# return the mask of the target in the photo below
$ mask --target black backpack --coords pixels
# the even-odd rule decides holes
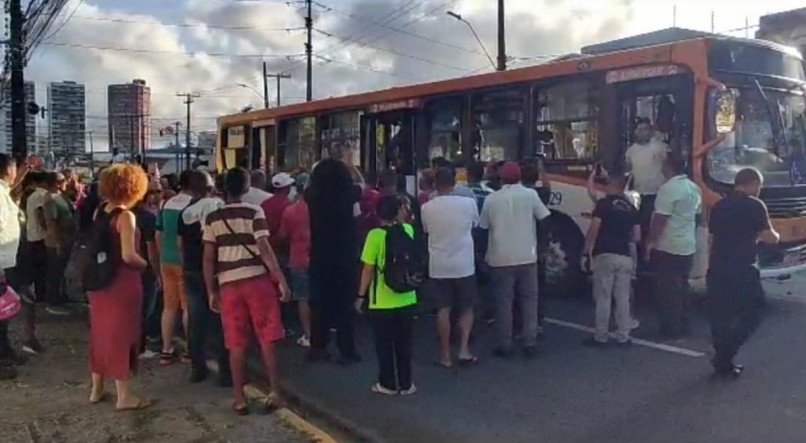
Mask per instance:
[[[418,242],[408,234],[401,223],[383,228],[386,232],[385,249],[385,262],[383,272],[386,285],[396,293],[406,293],[417,289],[426,279],[428,272],[427,254]]]
[[[120,261],[119,253],[114,246],[111,224],[113,219],[123,211],[119,207],[108,213],[100,209],[97,216],[88,232],[78,240],[73,252],[73,257],[77,282],[83,290],[88,291],[100,290],[109,285],[115,277]]]

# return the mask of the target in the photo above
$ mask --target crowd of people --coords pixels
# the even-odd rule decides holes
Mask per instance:
[[[35,335],[35,309],[39,302],[53,315],[66,315],[64,301],[86,297],[90,314],[91,404],[105,399],[104,380],[115,380],[118,410],[147,409],[152,401],[133,392],[131,382],[140,359],[159,358],[159,365],[189,364],[192,384],[208,379],[207,351],[213,350],[219,366],[217,384],[233,388],[233,411],[242,415],[249,411],[244,395],[246,351],[254,334],[271,389],[266,408],[282,406],[276,345],[290,334],[284,324],[297,323],[301,333],[294,338],[310,362],[333,360],[328,346],[334,334],[339,365],[361,362],[353,330],[358,313],[366,313],[374,335],[379,374],[371,391],[386,395],[409,395],[417,392],[411,366],[413,327],[417,316],[433,314],[437,338],[436,363],[443,368],[478,365],[480,357],[470,346],[476,317],[495,325],[495,358],[535,358],[545,310],[539,295],[545,234],[553,219],[547,205],[550,186],[540,160],[468,165],[466,185],[457,183],[457,170],[448,160],[437,158],[423,175],[416,197],[399,188],[400,177],[392,170],[382,172],[377,181],[364,179],[357,170],[336,159],[323,159],[307,172],[274,174],[235,168],[215,177],[200,169],[185,170],[175,183],[149,174],[136,164],[114,164],[101,170],[96,180],[84,187],[72,172],[30,171],[8,155],[0,154],[0,268],[5,281],[25,301],[22,351],[36,355],[44,350]],[[778,239],[762,202],[757,197],[764,178],[751,168],[738,173],[735,191],[704,216],[699,188],[686,177],[686,163],[653,138],[651,126],[639,121],[635,143],[627,152],[627,171],[609,170],[603,194],[590,179],[594,208],[583,248],[583,266],[593,273],[595,333],[583,344],[596,347],[631,345],[630,332],[638,325],[631,310],[635,280],[648,279],[664,338],[675,340],[688,332],[685,297],[695,249],[697,225],[708,225],[713,239],[707,285],[713,309],[714,367],[718,375],[737,376],[742,368],[732,360],[759,321],[763,297],[756,265],[758,241],[774,242]],[[108,249],[98,263],[108,259],[115,270],[104,285],[83,292],[81,277],[70,268],[83,239],[99,233],[108,237]],[[21,358],[8,342],[8,322],[0,322],[0,377],[11,379]],[[185,350],[177,346],[177,334],[188,339]],[[615,303],[615,331],[610,333],[611,311]],[[294,303],[294,312],[282,309],[282,303]],[[641,195],[636,202],[628,188]]]

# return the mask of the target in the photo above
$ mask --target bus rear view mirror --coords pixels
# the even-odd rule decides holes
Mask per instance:
[[[736,98],[734,92],[729,89],[724,91],[720,91],[716,93],[716,103],[715,124],[716,132],[719,134],[726,134],[734,131],[736,120]]]

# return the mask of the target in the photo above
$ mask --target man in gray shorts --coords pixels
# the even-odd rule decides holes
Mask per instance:
[[[451,168],[443,167],[436,170],[435,179],[438,195],[422,206],[421,215],[424,229],[428,234],[429,264],[429,275],[431,279],[427,285],[426,293],[437,309],[437,327],[439,339],[439,365],[448,368],[453,366],[450,344],[451,328],[451,309],[455,306],[459,311],[459,319],[460,345],[457,357],[460,364],[465,365],[476,363],[479,359],[469,351],[469,341],[474,319],[473,309],[477,291],[475,273],[474,244],[471,230],[479,224],[479,214],[475,199],[457,195],[453,195],[455,183],[455,171]]]

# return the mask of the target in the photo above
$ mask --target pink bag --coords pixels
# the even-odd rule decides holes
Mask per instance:
[[[0,285],[0,290],[4,287],[6,288],[0,296],[0,321],[8,321],[18,315],[21,310],[21,300],[18,294],[9,286],[5,284]]]

